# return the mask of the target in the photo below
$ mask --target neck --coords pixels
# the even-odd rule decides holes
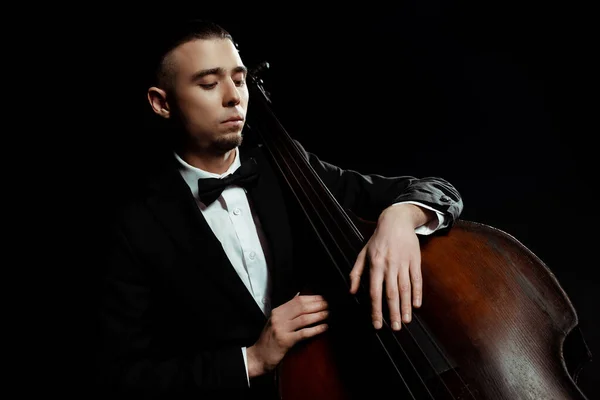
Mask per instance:
[[[211,173],[220,174],[225,173],[234,161],[237,149],[233,149],[222,154],[202,154],[187,152],[180,154],[180,157],[186,162],[195,167]]]

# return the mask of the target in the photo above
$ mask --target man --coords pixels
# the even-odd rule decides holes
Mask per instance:
[[[299,342],[327,331],[330,308],[325,295],[299,293],[301,272],[306,266],[300,255],[315,250],[294,248],[298,216],[286,198],[283,180],[273,171],[261,146],[243,147],[243,131],[249,107],[247,72],[231,36],[220,27],[208,22],[196,21],[180,27],[161,54],[155,84],[148,89],[148,100],[153,112],[172,124],[173,163],[155,177],[130,201],[116,219],[113,245],[109,248],[101,312],[103,347],[101,351],[101,383],[112,399],[120,393],[130,398],[203,398],[211,394],[219,398],[268,393],[271,374],[289,350]],[[383,302],[388,304],[393,330],[411,321],[411,308],[422,305],[419,235],[450,227],[462,211],[462,200],[454,187],[442,179],[429,178],[365,176],[327,164],[302,148],[303,153],[339,202],[359,215],[377,216],[377,227],[359,255],[350,274],[349,294],[355,294],[365,273],[369,274],[373,329],[382,328]],[[220,189],[204,191],[205,182],[211,178],[225,179],[254,166],[258,173]]]

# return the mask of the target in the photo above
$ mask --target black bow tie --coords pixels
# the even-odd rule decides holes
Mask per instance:
[[[258,171],[256,161],[252,158],[243,162],[239,168],[234,173],[222,178],[202,178],[198,180],[199,198],[204,204],[208,205],[215,201],[226,187],[232,185],[236,185],[248,188],[255,183],[258,177]]]

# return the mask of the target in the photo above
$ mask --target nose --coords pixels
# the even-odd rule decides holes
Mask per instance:
[[[224,106],[228,107],[235,106],[239,104],[241,100],[241,96],[238,89],[235,84],[232,80],[228,80],[223,98]]]

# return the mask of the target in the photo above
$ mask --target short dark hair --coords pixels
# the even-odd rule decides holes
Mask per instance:
[[[221,26],[216,23],[202,19],[193,19],[174,24],[169,30],[167,34],[160,39],[154,63],[154,84],[164,89],[169,89],[173,75],[174,65],[169,56],[171,51],[180,45],[196,39],[228,39],[235,43],[231,34]]]

